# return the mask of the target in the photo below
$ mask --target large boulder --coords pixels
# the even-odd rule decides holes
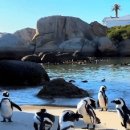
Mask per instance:
[[[92,31],[91,26],[87,23],[78,18],[65,16],[49,16],[51,17],[46,17],[42,18],[37,21],[37,25],[36,34],[33,40],[34,43],[36,43],[36,52],[39,52],[43,50],[44,52],[45,50],[44,48],[46,47],[46,51],[48,51],[47,49],[47,45],[45,44],[50,44],[52,49],[52,44],[54,47],[54,49],[50,51],[55,51],[57,50],[60,43],[67,40],[74,38],[85,38],[89,40],[92,40],[94,37],[95,36]]]
[[[92,28],[93,33],[97,36],[100,37],[106,36],[107,34],[107,30],[109,29],[105,26],[104,26],[96,21],[95,21],[90,24]]]
[[[49,53],[42,54],[44,55],[41,57],[41,62],[44,63],[51,63],[55,64],[58,63],[57,56],[56,58],[56,53],[51,52]]]
[[[69,98],[76,98],[88,96],[88,92],[84,90],[77,87],[71,83],[67,82],[63,79],[61,78],[57,78],[59,79],[54,79],[47,83],[43,88],[38,94],[38,96],[42,97],[43,98],[52,98],[59,97],[66,98],[64,97]]]
[[[27,46],[21,39],[12,34],[8,33],[5,33],[1,35],[0,40],[0,51],[11,50],[15,51],[17,47],[17,50],[21,50],[26,48]]]
[[[32,28],[25,28],[20,30],[19,30],[14,33],[15,36],[21,39],[23,43],[29,44],[32,40],[36,32],[36,30]]]
[[[8,86],[13,85],[13,86],[20,85],[27,85],[25,86],[32,85],[38,85],[45,82],[50,80],[48,75],[42,65],[36,63],[30,62],[26,62],[14,60],[1,60],[0,63],[0,84],[3,85],[10,85]]]
[[[29,61],[39,63],[41,63],[41,59],[38,55],[34,54],[32,55],[27,55],[23,57],[22,57],[21,61]]]
[[[100,37],[98,40],[98,49],[101,53],[103,56],[112,56],[117,54],[117,48],[116,47],[108,37]]]
[[[59,46],[60,53],[61,52],[70,52],[81,51],[82,47],[84,43],[83,44],[83,39],[81,38],[72,38],[72,39],[62,42]]]
[[[118,53],[122,56],[130,56],[130,39],[126,39],[128,40],[125,40],[119,43],[118,48]]]
[[[62,64],[63,63],[72,63],[72,62],[74,58],[73,53],[58,53],[57,55],[56,53],[56,58],[58,62],[58,63]]]
[[[32,53],[32,51],[35,49],[30,45],[28,45],[21,40],[22,39],[18,37],[13,34],[7,33],[3,33],[5,34],[1,34],[0,39],[0,59],[4,59],[8,58],[6,59],[14,58],[12,59],[17,59],[22,56],[27,54]]]
[[[77,51],[85,54],[89,56],[94,56],[95,52],[96,54],[97,47],[95,42],[93,41],[87,40],[89,39],[77,38],[72,38],[72,39],[65,41],[60,44],[59,49],[61,52],[73,52]]]

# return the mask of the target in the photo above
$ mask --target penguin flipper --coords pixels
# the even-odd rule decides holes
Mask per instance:
[[[60,125],[58,121],[58,126],[57,130],[60,130]]]
[[[122,126],[126,128],[127,128],[127,122],[128,118],[126,114],[123,119],[123,121]]]
[[[123,121],[123,123],[121,122],[121,125],[126,128],[126,122]],[[123,123],[125,123],[123,124]]]
[[[35,129],[36,130],[38,130],[38,126],[37,123],[34,123],[33,125]]]
[[[87,106],[86,110],[88,114],[91,118],[93,123],[95,122],[96,118],[96,114],[93,109],[90,105],[87,105]]]
[[[11,101],[9,102],[11,102],[11,106],[16,108],[21,111],[23,110],[18,106],[18,105]]]
[[[108,103],[108,98],[105,94],[105,105],[109,104]]]

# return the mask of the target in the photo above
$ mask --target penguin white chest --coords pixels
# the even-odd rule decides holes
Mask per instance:
[[[12,111],[13,113],[11,106],[11,102],[10,104],[9,100],[3,100],[1,104],[1,114],[3,117],[8,118],[12,116]]]
[[[88,124],[91,124],[92,123],[92,119],[91,118],[88,114],[87,112],[84,104],[79,104],[77,108],[78,109],[78,113],[82,115],[83,117],[83,121]]]
[[[40,119],[36,114],[33,118],[33,121],[38,124],[40,124]],[[38,118],[39,118],[39,119],[38,120]]]
[[[124,123],[123,122],[123,117],[122,117],[120,112],[117,110],[118,118],[119,116],[120,122]]]
[[[118,114],[121,123],[122,122],[122,124],[124,124],[124,122],[123,121],[124,119],[123,119],[124,117],[123,118],[120,112],[121,111],[123,113],[122,109],[120,108],[120,111],[119,110],[117,110],[117,114]],[[129,120],[127,121],[126,125],[127,125],[127,129],[130,129],[130,122],[128,122]],[[129,119],[130,119],[130,118]]]
[[[105,100],[102,94],[103,93],[99,93],[98,95],[98,99],[99,101],[100,107],[103,107],[101,108],[105,107]]]

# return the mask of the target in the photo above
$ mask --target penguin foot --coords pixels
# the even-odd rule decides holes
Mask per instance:
[[[89,129],[89,124],[86,125],[88,126],[81,128],[84,129]]]
[[[4,121],[0,121],[2,122],[6,122],[6,120],[2,120]]]
[[[102,109],[99,111],[103,111],[103,107]]]
[[[6,120],[7,119],[3,118],[3,121],[0,122],[6,122]]]
[[[95,125],[93,125],[93,130],[95,130]]]
[[[87,127],[83,127],[82,129],[89,129]]]
[[[8,121],[9,122],[13,122],[10,118]]]

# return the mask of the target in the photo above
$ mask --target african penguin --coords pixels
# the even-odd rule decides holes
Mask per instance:
[[[61,116],[59,118],[58,126],[57,130],[75,130],[74,125],[74,121],[78,121],[80,117],[81,119],[82,117],[80,114],[76,113],[72,112],[74,111],[68,110],[64,110],[66,111],[63,111]]]
[[[42,109],[38,112],[36,112],[33,118],[34,123],[33,123],[35,130],[50,130],[55,120],[55,116],[51,115],[52,114],[47,113],[46,109]]]
[[[95,124],[99,124],[100,123],[100,119],[98,118],[97,117],[93,109],[94,108],[96,108],[96,103],[94,99],[90,97],[87,97],[83,99],[77,104],[77,112],[83,116],[83,120],[87,125],[87,127],[84,127],[88,129],[90,128],[90,125],[94,130],[95,128]]]
[[[9,93],[6,91],[4,91],[3,94],[3,98],[1,100],[0,104],[1,116],[3,117],[3,121],[1,122],[6,122],[7,119],[9,121],[7,122],[12,122],[11,118],[13,113],[13,107],[15,107],[19,110],[22,111],[22,109],[16,104],[9,99]]]
[[[105,93],[105,92],[107,88],[106,86],[101,86],[98,93],[98,99],[97,104],[99,108],[100,106],[101,110],[101,111],[106,110],[106,112],[108,108],[107,107],[108,103],[108,99]]]
[[[119,99],[116,99],[112,101],[111,102],[111,103],[115,103],[116,105],[116,107],[117,113],[120,119],[121,123],[121,125],[127,129],[130,129],[130,111],[127,107],[124,100],[121,98],[117,98]]]

